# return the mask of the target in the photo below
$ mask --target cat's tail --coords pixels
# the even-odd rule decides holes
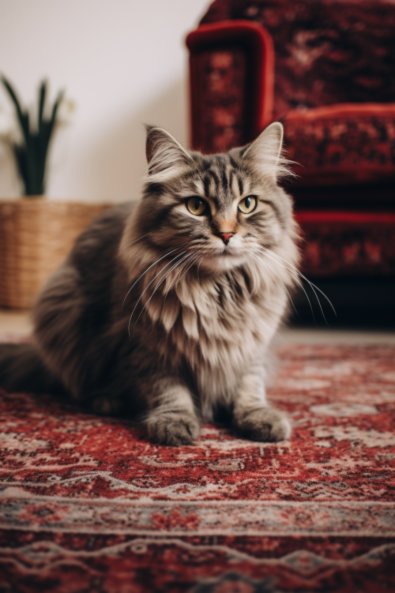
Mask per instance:
[[[20,344],[12,343],[4,343],[0,345],[0,388],[9,391],[21,391],[37,393],[47,393],[56,395],[64,394],[65,390],[62,384],[51,373],[46,367],[40,358],[33,344],[27,343]]]

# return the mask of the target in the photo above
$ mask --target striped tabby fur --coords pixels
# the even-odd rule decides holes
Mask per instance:
[[[274,122],[250,145],[225,154],[205,156],[187,151],[172,137],[160,128],[147,128],[147,158],[149,167],[142,198],[136,206],[122,205],[104,214],[77,241],[68,259],[51,279],[35,307],[34,351],[29,354],[30,368],[33,353],[40,368],[46,368],[50,377],[75,398],[86,402],[101,413],[127,413],[141,419],[153,441],[174,445],[191,442],[198,436],[201,418],[211,419],[219,408],[230,411],[236,431],[251,438],[266,441],[288,438],[291,428],[286,417],[267,403],[265,392],[265,377],[270,343],[287,309],[288,294],[297,281],[298,254],[295,241],[297,229],[293,218],[291,200],[278,184],[286,164],[281,157],[282,126]],[[0,382],[15,388],[27,381],[22,372],[6,373],[4,363],[8,355],[3,353],[3,366],[0,359]],[[257,206],[247,214],[239,210],[252,205]],[[196,213],[196,205],[205,212]]]

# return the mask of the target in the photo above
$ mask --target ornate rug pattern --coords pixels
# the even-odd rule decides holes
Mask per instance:
[[[206,425],[196,445],[176,448],[151,445],[127,420],[95,417],[49,397],[0,392],[0,593],[128,593],[163,592],[216,593],[389,592],[395,590],[394,418],[395,382],[395,346],[339,346],[295,345],[282,348],[280,373],[270,391],[271,400],[291,414],[294,430],[290,443],[260,444],[239,439],[227,429]]]

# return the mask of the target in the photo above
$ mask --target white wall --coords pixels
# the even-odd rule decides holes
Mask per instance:
[[[69,126],[58,129],[52,148],[47,194],[54,199],[62,198],[89,201],[121,201],[138,196],[145,168],[143,123],[153,123],[167,128],[182,142],[187,143],[187,54],[184,44],[185,34],[192,29],[209,4],[207,0],[0,0],[0,69],[15,85],[26,103],[34,103],[38,81],[45,76],[49,78],[53,92],[64,86],[69,96],[75,100],[77,107]],[[20,190],[9,151],[0,140],[0,198],[17,196]],[[0,90],[0,108],[9,109],[9,99]]]

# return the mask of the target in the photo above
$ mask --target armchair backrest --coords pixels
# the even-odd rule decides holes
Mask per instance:
[[[246,19],[258,22],[271,34],[275,50],[275,80],[274,117],[284,117],[290,109],[310,108],[338,103],[395,102],[395,0],[215,0],[201,22],[205,23],[233,19]]]

